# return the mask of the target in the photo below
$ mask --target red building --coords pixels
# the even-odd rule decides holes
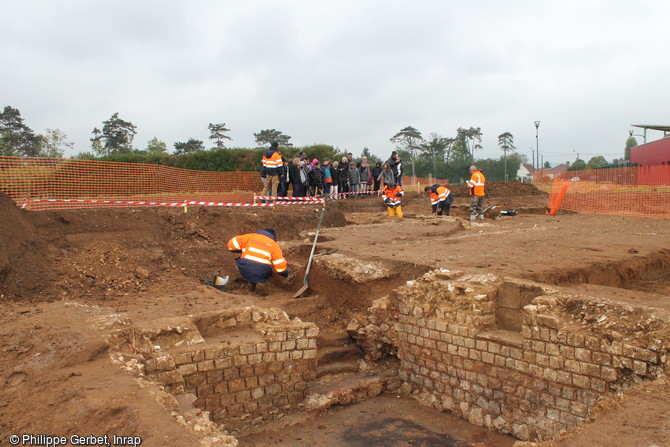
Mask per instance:
[[[645,132],[645,140],[647,129],[658,130],[664,132],[664,138],[637,146],[630,149],[630,163],[640,166],[670,165],[670,126],[655,126],[635,125],[635,127],[643,128]]]

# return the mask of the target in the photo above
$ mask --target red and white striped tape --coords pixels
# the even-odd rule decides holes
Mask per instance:
[[[314,201],[318,203],[324,199],[317,197],[291,197],[285,196],[287,197],[269,196],[255,196],[254,198],[257,200],[273,200],[282,201],[286,200],[295,201],[307,201],[311,202]]]
[[[268,196],[255,196],[254,198],[257,200],[271,200],[278,201],[275,203],[280,204],[284,201],[299,201],[319,203],[323,203],[324,198],[328,198],[333,199],[341,197],[352,196],[352,195],[359,196],[377,195],[379,193],[376,191],[359,191],[361,192],[356,192],[338,193],[334,194],[330,193],[326,194],[316,197],[312,196],[308,197],[290,197]]]
[[[162,202],[140,201],[108,200],[94,199],[29,199],[22,204],[21,208],[24,208],[31,203],[41,202],[60,203],[94,203],[120,205],[157,206],[173,207],[196,206],[217,206],[221,207],[225,206],[234,207],[271,207],[275,205],[289,205],[325,203],[325,199],[319,199],[307,202],[301,201],[286,201],[271,203],[244,203],[222,202],[200,202],[196,201],[178,202]]]
[[[379,193],[376,191],[362,191],[358,192],[351,192],[332,194],[328,194],[329,197],[334,198],[344,197],[353,195],[360,196],[376,195]]]

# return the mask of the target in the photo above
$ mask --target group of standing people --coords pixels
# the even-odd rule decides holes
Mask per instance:
[[[402,163],[395,150],[384,164],[378,163],[371,168],[366,156],[362,156],[360,161],[355,162],[350,152],[338,162],[324,157],[322,164],[316,157],[310,163],[305,152],[301,152],[288,163],[281,155],[277,142],[273,142],[262,158],[261,176],[264,180],[264,187],[261,196],[267,196],[270,192],[273,196],[288,197],[288,184],[292,185],[294,197],[329,195],[334,198],[338,194],[345,193],[376,192],[381,190],[390,215],[402,216],[400,197],[402,197]],[[470,211],[470,220],[484,219],[485,178],[481,170],[473,165],[470,169],[471,177],[467,184],[471,196]],[[436,184],[423,188],[431,199],[432,213],[449,216],[453,195],[446,186]]]
[[[377,163],[372,168],[366,156],[362,156],[358,162],[353,159],[353,154],[349,153],[338,161],[325,158],[321,162],[316,158],[310,161],[305,152],[298,153],[291,161],[282,157],[277,142],[273,142],[268,150],[264,153],[260,170],[262,183],[265,184],[260,196],[288,197],[289,184],[292,186],[292,197],[301,197],[316,196],[325,194],[335,198],[337,194],[348,193],[375,192],[380,190],[382,186],[390,182],[402,185],[402,164],[395,150],[385,164]]]

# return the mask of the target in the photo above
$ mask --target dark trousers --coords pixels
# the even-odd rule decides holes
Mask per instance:
[[[297,182],[293,183],[293,197],[304,197],[305,195],[305,189],[303,184],[301,183]]]
[[[265,283],[272,275],[272,266],[241,258],[237,260],[237,266],[240,273],[246,280],[252,283]]]

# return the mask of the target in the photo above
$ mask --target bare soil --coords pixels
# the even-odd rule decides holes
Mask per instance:
[[[0,441],[15,433],[45,433],[55,435],[123,434],[143,436],[144,445],[193,446],[200,439],[177,417],[175,403],[110,360],[109,332],[119,324],[118,314],[135,322],[249,304],[277,307],[330,331],[343,333],[348,321],[397,286],[435,267],[527,279],[552,285],[565,291],[623,302],[636,306],[669,309],[670,226],[668,220],[567,213],[549,217],[544,214],[548,196],[530,185],[514,182],[490,184],[487,219],[470,224],[467,192],[454,185],[456,200],[450,217],[431,216],[429,198],[409,192],[404,200],[405,219],[389,218],[379,197],[347,199],[328,204],[316,253],[331,251],[360,260],[379,262],[391,272],[390,278],[353,283],[334,278],[315,264],[310,275],[307,295],[295,300],[291,295],[300,288],[320,209],[314,206],[291,206],[268,208],[190,208],[186,214],[182,209],[112,208],[28,212],[20,209],[8,198],[0,194],[0,384]],[[665,378],[609,404],[602,416],[556,442],[559,446],[609,445],[614,433],[620,446],[669,445],[670,386]],[[226,242],[235,234],[275,227],[293,274],[287,279],[275,277],[250,295],[235,268],[234,256],[225,249]],[[354,415],[334,412],[310,435],[316,440],[325,427],[342,425]],[[225,293],[202,284],[219,269],[232,280]],[[270,432],[265,439],[259,433],[252,445],[320,445],[307,442],[279,443]],[[493,219],[500,209],[518,209],[518,216]],[[399,415],[407,403],[385,409],[390,419]]]

